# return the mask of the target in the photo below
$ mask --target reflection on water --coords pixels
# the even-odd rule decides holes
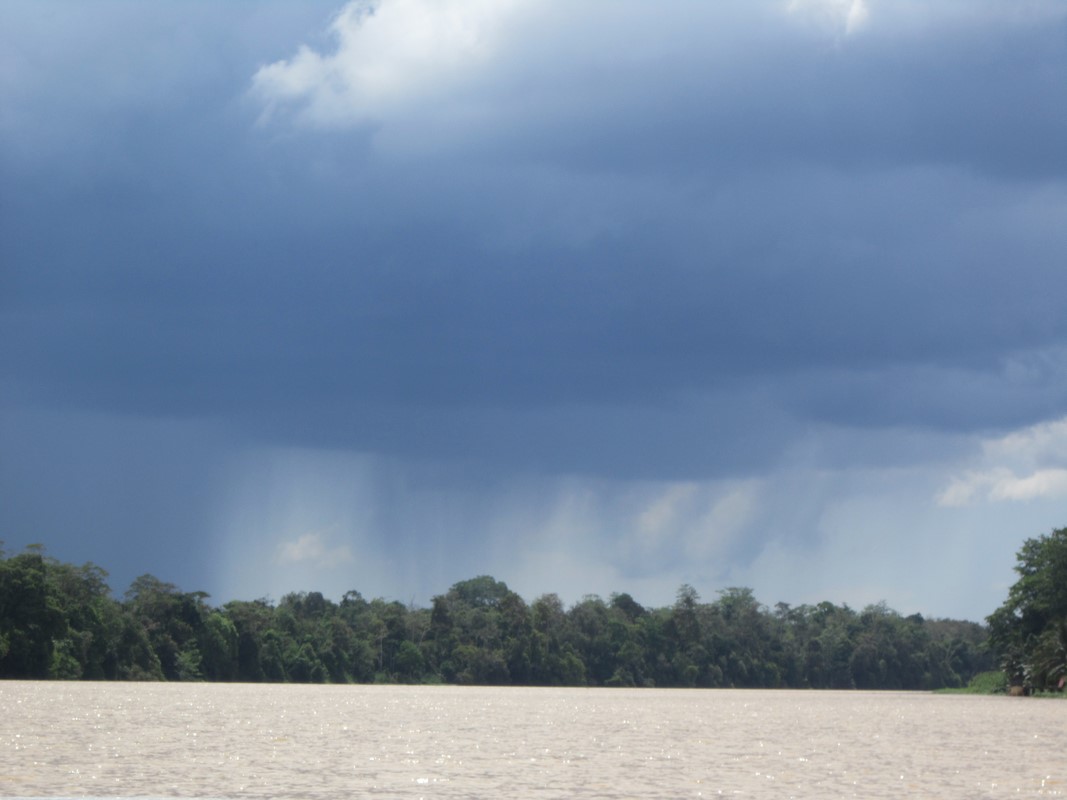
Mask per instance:
[[[1067,701],[894,693],[698,690],[669,690],[4,682],[0,686],[0,797],[99,797],[334,798],[339,796],[528,798],[613,797],[934,797],[961,798],[1067,795]]]

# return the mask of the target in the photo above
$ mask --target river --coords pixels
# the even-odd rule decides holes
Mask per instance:
[[[946,798],[1059,797],[1067,795],[1067,702],[1024,698],[896,693],[781,691],[89,683],[0,681],[0,797],[339,798],[675,798],[731,796],[756,798],[909,797]]]

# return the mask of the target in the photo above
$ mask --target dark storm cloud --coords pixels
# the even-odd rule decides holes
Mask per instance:
[[[235,223],[241,235],[216,228],[178,198],[143,212],[130,200],[122,225],[84,223],[85,235],[60,244],[70,268],[18,276],[42,305],[27,305],[8,318],[19,324],[21,373],[41,387],[60,386],[71,402],[135,412],[240,417],[289,437],[382,448],[453,447],[478,449],[479,410],[519,409],[511,424],[526,427],[538,416],[546,420],[526,442],[492,436],[510,452],[539,451],[568,406],[642,407],[642,430],[670,441],[692,426],[675,412],[681,394],[735,392],[734,406],[751,393],[776,394],[774,374],[810,373],[818,385],[824,370],[895,368],[882,379],[892,385],[902,363],[955,364],[996,373],[1003,357],[1063,337],[1055,287],[1063,284],[1054,253],[1039,252],[1006,270],[1003,258],[1036,249],[1022,234],[980,230],[982,209],[969,208],[986,187],[964,179],[947,193],[945,176],[926,177],[849,180],[800,176],[805,192],[780,180],[730,191],[730,200],[673,198],[639,226],[622,216],[622,229],[585,241],[491,246],[472,227],[473,217],[499,215],[514,188],[491,184],[474,200],[460,190],[460,208],[437,211],[415,191],[408,205],[384,179],[370,180],[369,200],[351,199],[340,190],[313,185],[298,196],[325,204],[327,221],[290,207],[285,196],[260,200]],[[828,396],[823,390],[800,404],[816,416],[885,423],[878,405],[850,390]],[[932,384],[924,381],[903,421],[937,423],[944,400],[919,401]],[[597,425],[560,425],[555,437],[595,451]],[[961,211],[977,215],[966,241],[957,232]],[[793,392],[798,379],[792,376],[778,391]],[[380,206],[403,206],[392,219]],[[785,395],[776,401],[786,408],[798,405]],[[834,202],[804,200],[808,191]],[[1049,231],[1043,245],[1063,236]],[[974,422],[996,425],[988,414]]]
[[[593,553],[619,553],[600,564],[594,592],[620,577],[659,582],[791,575],[800,550],[816,574],[832,576],[858,519],[892,508],[918,508],[945,486],[947,465],[975,459],[946,494],[955,502],[1057,491],[1060,467],[1023,459],[990,432],[1030,429],[1066,414],[1067,178],[1067,14],[1060,3],[811,1],[715,4],[383,2],[370,17],[341,4],[8,3],[0,29],[0,435],[0,488],[11,497],[0,526],[56,532],[84,518],[91,536],[124,547],[148,527],[169,539],[221,529],[233,536],[234,565],[254,549],[256,570],[331,553],[360,554],[395,540],[403,560],[436,540],[444,580],[498,546],[536,591],[543,575],[585,576]],[[249,479],[223,475],[242,448],[251,448]],[[432,489],[408,485],[421,469],[445,477]],[[913,512],[915,532],[940,530],[943,520]],[[384,478],[350,454],[377,453]],[[554,483],[564,473],[581,473],[590,484]],[[846,466],[857,476],[825,477]]]

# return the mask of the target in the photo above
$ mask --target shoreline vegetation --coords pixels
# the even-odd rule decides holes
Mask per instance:
[[[935,691],[940,694],[989,695],[1003,695],[1024,696],[1051,699],[1067,699],[1067,695],[1061,690],[1035,690],[1018,684],[1013,692],[1008,673],[1002,670],[992,670],[987,672],[980,673],[972,678],[966,686],[953,688],[947,687]]]
[[[982,695],[1005,694],[1009,693],[1009,687],[1007,674],[1000,670],[990,670],[979,673],[971,678],[967,685],[960,687],[945,687],[937,690],[938,693],[951,694],[978,694]]]
[[[458,582],[424,608],[347,591],[338,603],[315,591],[287,593],[278,603],[264,598],[211,606],[207,592],[186,592],[149,574],[136,578],[121,600],[112,595],[105,570],[94,564],[72,565],[47,556],[40,544],[8,557],[0,546],[0,679],[121,680],[310,683],[382,683],[544,686],[697,687],[925,690],[1063,697],[1067,678],[1067,527],[1023,542],[1014,568],[1019,577],[1004,603],[982,623],[901,615],[881,603],[857,611],[841,604],[763,606],[748,588],[731,586],[706,603],[692,586],[682,584],[672,606],[646,609],[629,594],[587,595],[567,609],[556,594],[544,594],[529,603],[498,580],[485,575]]]
[[[136,579],[120,600],[113,595],[104,569],[92,563],[76,566],[48,557],[39,545],[12,556],[0,552],[0,678],[38,679],[330,683],[436,683],[484,685],[860,689],[996,691],[992,675],[997,665],[987,626],[974,622],[900,615],[882,603],[858,610],[824,601],[816,605],[762,605],[748,588],[728,587],[707,603],[691,585],[680,586],[673,606],[646,609],[627,593],[585,597],[567,609],[556,594],[543,594],[529,603],[490,575],[458,582],[424,608],[347,591],[338,603],[314,591],[289,593],[276,603],[266,599],[212,605],[206,592],[186,592],[149,574]]]

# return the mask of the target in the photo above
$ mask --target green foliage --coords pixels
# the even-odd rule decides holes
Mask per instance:
[[[237,629],[234,622],[218,611],[213,611],[204,617],[197,633],[197,645],[193,646],[201,654],[200,665],[204,679],[214,681],[231,681],[237,678],[239,671],[239,646]]]
[[[940,693],[965,694],[979,694],[983,695],[998,694],[1004,694],[1008,689],[1008,681],[1006,673],[998,670],[991,670],[975,675],[965,686],[956,688],[951,687],[940,689]]]
[[[779,687],[923,689],[961,685],[991,665],[983,627],[970,622],[902,617],[881,604],[858,611],[828,603],[794,608],[779,603],[773,611],[761,605],[748,588],[732,586],[707,603],[693,587],[683,584],[672,607],[647,609],[627,594],[613,594],[608,601],[590,594],[568,609],[554,593],[540,596],[529,605],[502,582],[485,575],[457,583],[424,609],[348,591],[338,604],[317,592],[288,593],[276,604],[264,599],[211,606],[203,592],[186,592],[149,574],[137,578],[120,602],[111,595],[104,570],[90,564],[78,567],[46,558],[39,547],[0,561],[0,676],[75,679],[277,682],[378,682],[645,687]],[[1054,626],[1036,639],[1045,671],[1054,671],[1062,648]]]
[[[1067,528],[1061,528],[1043,536],[1027,540],[1017,554],[1016,572],[1020,577],[1010,588],[1007,599],[988,619],[991,645],[1002,658],[1002,666],[1011,684],[1023,686],[1029,691],[1061,690],[1067,677]]]
[[[53,642],[66,638],[67,624],[48,579],[48,563],[37,547],[0,562],[0,638],[4,642],[0,659],[0,677],[48,678],[53,664]]]

